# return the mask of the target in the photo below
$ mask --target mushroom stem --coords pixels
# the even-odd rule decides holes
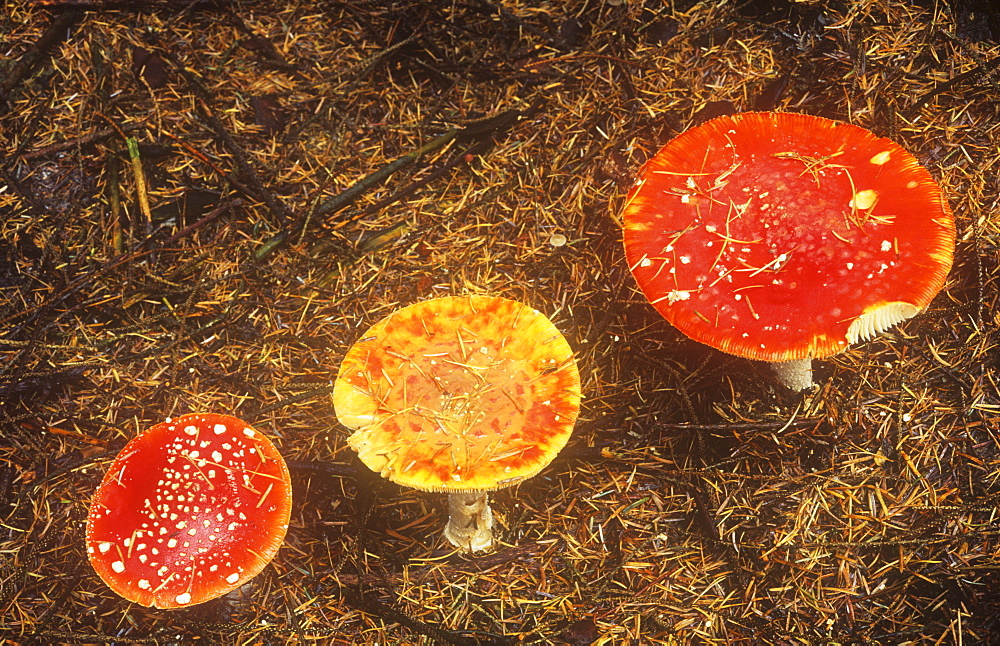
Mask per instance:
[[[444,535],[454,546],[471,551],[480,551],[489,549],[492,545],[492,540],[493,515],[488,503],[488,493],[483,491],[477,492],[449,493],[449,521],[444,531]]]
[[[770,364],[779,380],[787,387],[796,392],[808,389],[813,386],[812,371],[812,357],[807,358],[780,362],[771,362]]]

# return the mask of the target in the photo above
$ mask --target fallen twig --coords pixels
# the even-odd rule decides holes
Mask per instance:
[[[6,105],[6,99],[10,97],[12,90],[28,77],[37,65],[48,52],[65,37],[68,31],[83,13],[78,9],[71,9],[58,15],[30,49],[24,53],[21,57],[12,67],[11,71],[0,83],[0,100],[3,104],[0,109]]]
[[[25,160],[32,160],[46,157],[96,143],[118,132],[130,133],[142,127],[141,124],[134,123],[122,126],[120,130],[113,128],[104,128],[80,137],[28,151],[20,156]]]
[[[256,194],[252,197],[257,197],[266,203],[271,211],[280,221],[284,222],[293,219],[293,215],[289,208],[269,191],[263,184],[258,175],[249,162],[245,153],[225,128],[220,120],[214,115],[211,96],[201,83],[177,58],[169,49],[159,46],[161,52],[181,74],[200,101],[200,109],[213,131],[233,157],[240,175],[250,186]]]
[[[349,205],[366,192],[382,184],[398,171],[414,164],[427,154],[443,148],[454,140],[466,140],[484,136],[491,136],[508,129],[522,120],[531,117],[541,109],[541,103],[537,102],[525,110],[508,110],[494,117],[472,123],[462,128],[452,128],[414,150],[384,165],[363,178],[334,197],[322,203],[313,210],[309,217],[303,220],[303,225],[310,219],[337,211]],[[252,254],[255,261],[261,261],[286,244],[294,230],[287,229],[271,237]],[[421,185],[418,181],[411,190],[397,197],[387,198],[386,203],[391,203]],[[443,168],[450,169],[462,156],[460,155]],[[442,176],[444,172],[436,172],[427,181]],[[471,152],[471,148],[463,153]]]

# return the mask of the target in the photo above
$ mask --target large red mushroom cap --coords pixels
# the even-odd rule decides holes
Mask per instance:
[[[175,609],[204,602],[230,592],[259,573],[277,552],[287,531],[291,504],[291,489],[288,469],[274,445],[262,434],[235,417],[215,414],[189,414],[158,424],[131,440],[115,459],[94,496],[87,520],[86,542],[89,559],[99,576],[118,594],[141,605]]]
[[[668,321],[693,339],[729,353],[753,359],[777,362],[827,356],[871,337],[924,309],[943,286],[952,262],[955,238],[954,219],[938,185],[915,158],[895,143],[859,127],[822,118],[792,113],[744,113],[715,119],[675,137],[646,164],[629,195],[623,214],[625,250],[630,267],[645,296]]]
[[[437,298],[404,307],[372,326],[345,356],[332,394],[338,418],[344,425],[357,431],[347,440],[368,467],[396,483],[427,491],[454,492],[487,491],[512,485],[537,473],[555,457],[569,439],[580,407],[580,380],[572,350],[563,335],[543,314],[517,301],[485,296]]]

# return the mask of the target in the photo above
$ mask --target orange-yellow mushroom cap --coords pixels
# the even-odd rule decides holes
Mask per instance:
[[[258,574],[277,552],[287,531],[291,505],[291,486],[287,466],[274,445],[265,436],[235,417],[216,414],[187,414],[156,425],[131,440],[116,457],[92,499],[87,522],[86,541],[89,560],[100,577],[116,594],[141,605],[169,609],[202,603],[228,593]]]
[[[569,440],[580,406],[580,380],[573,353],[565,338],[544,315],[521,303],[493,296],[442,297],[404,307],[372,326],[348,352],[343,361],[332,395],[339,422],[357,431],[347,440],[370,469],[399,484],[422,490],[456,492],[490,490],[508,486],[536,474],[550,462]]]
[[[694,340],[742,357],[773,362],[829,356],[876,334],[924,309],[941,289],[952,264],[955,239],[954,219],[938,185],[914,157],[895,143],[859,127],[814,116],[788,113],[744,113],[715,119],[675,137],[645,165],[627,199],[623,215],[625,249],[629,266],[645,296],[668,321]]]

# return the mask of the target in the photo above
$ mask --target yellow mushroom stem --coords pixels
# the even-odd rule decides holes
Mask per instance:
[[[492,512],[488,503],[488,493],[484,491],[473,492],[449,493],[449,520],[443,534],[455,547],[473,552],[488,550],[493,544],[492,529],[494,522]]]

